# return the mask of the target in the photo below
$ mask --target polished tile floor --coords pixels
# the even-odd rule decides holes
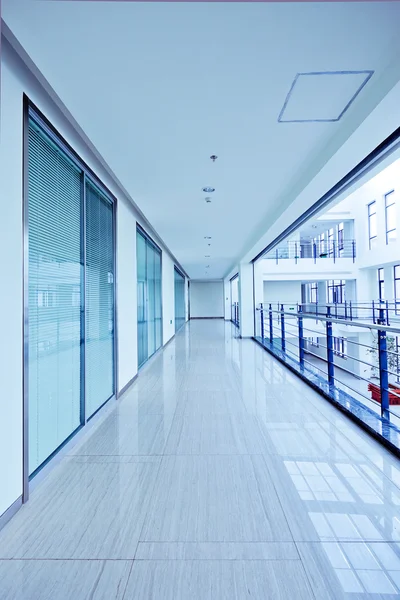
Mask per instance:
[[[237,339],[237,329],[227,322],[211,320],[191,322],[143,368],[136,383],[36,488],[30,500],[0,534],[0,600],[142,600],[340,599],[400,599],[400,462],[252,341]]]

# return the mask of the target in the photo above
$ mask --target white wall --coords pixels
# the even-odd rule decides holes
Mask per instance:
[[[174,271],[174,263],[168,255],[163,254],[162,261],[162,296],[163,318],[163,344],[166,344],[173,336],[175,332],[175,306]]]
[[[168,250],[152,232],[101,158],[92,147],[71,116],[45,81],[32,65],[33,73],[12,48],[7,40],[2,39],[1,71],[0,201],[4,218],[0,220],[0,250],[3,256],[2,271],[3,292],[0,296],[0,305],[4,316],[0,341],[0,375],[2,383],[2,392],[0,396],[0,516],[22,495],[23,465],[23,359],[23,269],[22,193],[23,157],[23,94],[25,93],[108,188],[117,199],[117,271],[116,275],[118,346],[118,390],[122,389],[137,373],[137,302],[136,263],[136,221],[162,246],[163,262],[167,269],[163,273],[164,331],[164,342],[171,337],[171,308],[174,302],[173,260]]]
[[[264,304],[272,303],[295,304],[301,301],[301,281],[264,281]]]
[[[117,296],[118,340],[118,384],[119,390],[123,389],[136,374],[138,369],[137,340],[137,276],[136,247],[136,217],[132,206],[126,202],[120,201],[117,208]]]
[[[222,281],[205,282],[193,281],[190,282],[190,314],[191,318],[196,318],[219,317],[224,318],[224,282]]]
[[[22,211],[22,105],[21,86],[17,79],[10,73],[8,65],[3,63],[1,71],[1,109],[0,176],[0,204],[3,217],[0,220],[0,253],[2,257],[2,292],[0,296],[0,310],[3,315],[0,342],[0,376],[2,384],[2,391],[0,395],[0,516],[15,501],[22,495],[22,365],[23,349],[22,342],[23,288],[22,272],[23,256]]]

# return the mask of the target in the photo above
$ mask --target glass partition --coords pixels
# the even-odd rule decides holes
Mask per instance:
[[[138,311],[137,315],[138,323],[138,363],[139,367],[162,346],[162,306],[161,283],[161,251],[144,232],[138,228],[137,233],[137,277]]]
[[[175,331],[177,331],[184,325],[185,321],[185,278],[175,267],[174,272],[174,280],[175,302]]]

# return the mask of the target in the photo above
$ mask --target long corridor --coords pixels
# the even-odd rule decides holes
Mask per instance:
[[[202,320],[189,322],[169,345],[143,368],[132,387],[34,490],[29,501],[0,534],[0,600],[143,600],[330,599],[400,598],[400,462],[323,399],[306,386],[253,341],[237,339],[236,327],[218,320]]]

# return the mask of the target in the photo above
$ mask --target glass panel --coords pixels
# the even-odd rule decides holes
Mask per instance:
[[[33,472],[80,426],[81,388],[81,276],[82,270],[81,225],[81,174],[63,153],[43,134],[34,125],[30,123],[28,153],[29,262],[28,269],[29,317],[29,473]]]
[[[370,238],[373,238],[377,236],[377,224],[376,215],[374,212],[374,214],[370,216],[369,223],[369,232]]]
[[[138,365],[140,366],[148,359],[148,344],[147,321],[147,300],[146,277],[146,239],[137,231],[137,309],[138,331]]]
[[[156,349],[160,348],[162,344],[162,316],[161,275],[161,253],[155,252],[154,256],[155,266],[155,339]]]
[[[175,331],[179,330],[185,322],[185,279],[180,273],[175,270]]]
[[[147,289],[148,311],[148,356],[150,357],[156,351],[155,324],[155,318],[156,314],[155,307],[156,302],[155,295],[155,252],[153,247],[148,244],[147,247]]]
[[[88,182],[86,188],[86,329],[85,352],[86,390],[86,416],[90,418],[114,393],[114,276],[113,209],[112,203]]]

